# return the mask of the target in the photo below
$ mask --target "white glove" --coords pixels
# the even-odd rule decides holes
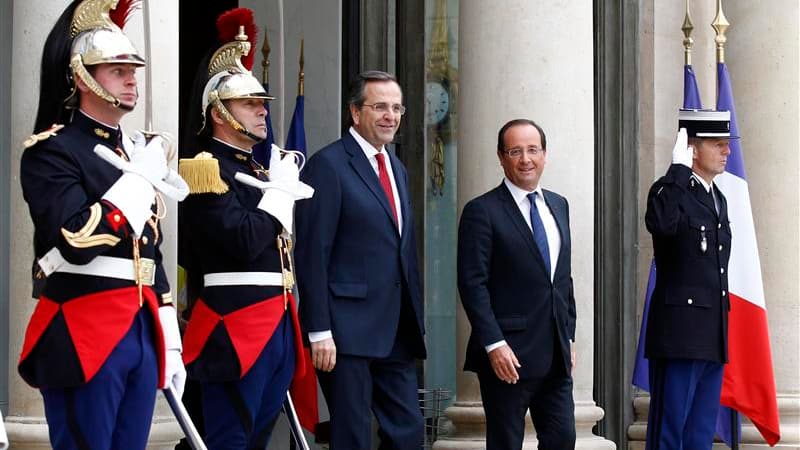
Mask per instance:
[[[0,413],[0,450],[5,450],[8,448],[9,442],[8,444],[8,439],[3,422],[3,419],[1,411]]]
[[[291,233],[293,222],[293,212],[295,200],[309,198],[313,195],[314,189],[299,180],[299,169],[296,162],[298,152],[285,152],[273,144],[271,153],[269,173],[270,182],[261,181],[251,176],[241,173],[236,173],[235,178],[242,183],[261,189],[264,194],[257,207],[276,218],[288,233]],[[281,157],[281,152],[288,153],[286,157]]]
[[[181,338],[178,325],[177,313],[175,308],[171,306],[163,306],[159,308],[159,318],[161,325],[164,339],[165,357],[164,378],[165,384],[161,387],[162,389],[171,386],[175,388],[177,397],[180,399],[183,393],[186,379],[186,372],[181,355],[182,349]]]
[[[134,147],[130,153],[130,161],[126,161],[107,147],[97,144],[94,150],[96,154],[117,168],[127,173],[134,173],[144,178],[156,189],[173,200],[182,201],[189,193],[188,186],[178,173],[168,167],[165,152],[170,151],[164,147],[165,142],[161,136],[154,136],[148,144],[143,133],[138,132],[134,133]]]
[[[264,191],[263,195],[257,206],[257,208],[268,213],[277,219],[288,233],[291,233],[293,224],[293,218],[295,199],[294,195],[280,189],[272,188]]]
[[[167,162],[163,145],[163,139],[159,136],[155,136],[148,142],[143,134],[137,131],[133,136],[134,148],[130,156],[130,162],[132,166],[129,170],[142,176],[153,184],[162,180],[167,176],[169,169]]]
[[[685,128],[681,128],[678,133],[675,145],[672,152],[672,164],[681,164],[692,169],[694,147],[688,146],[688,142],[687,133]]]
[[[184,179],[174,170],[170,168],[162,183],[156,185],[155,187],[166,196],[179,202],[185,199],[190,192],[190,188]]]
[[[151,184],[143,177],[137,174],[131,173],[124,173],[101,198],[108,201],[122,212],[135,235],[141,235],[143,229],[146,222],[153,214],[151,207],[155,198],[155,192]]]
[[[290,153],[286,152],[286,156],[282,157],[283,150],[273,144],[271,149],[271,153],[269,171],[269,177],[270,181],[291,185],[299,181],[299,174],[300,170],[295,160],[297,159],[294,152]]]

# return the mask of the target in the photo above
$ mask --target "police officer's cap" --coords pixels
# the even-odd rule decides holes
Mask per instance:
[[[685,128],[687,132],[687,137],[706,138],[738,139],[738,136],[732,136],[730,128],[730,111],[699,110],[695,109],[681,109],[679,112],[679,121],[678,128]]]

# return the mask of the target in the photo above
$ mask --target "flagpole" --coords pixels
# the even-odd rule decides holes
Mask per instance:
[[[262,84],[267,90],[269,83],[269,68],[270,64],[269,57],[271,50],[269,43],[267,26],[265,24],[264,29],[264,37],[263,44],[261,50],[262,56],[263,58],[261,63],[262,67]],[[266,92],[269,94],[269,91]]]
[[[685,65],[691,65],[691,55],[693,43],[693,39],[691,36],[693,29],[693,24],[691,20],[689,9],[689,0],[686,0],[686,7],[685,18],[681,28],[683,32],[685,37],[683,41],[683,44],[685,48]]]
[[[722,0],[717,0],[716,5],[716,15],[711,25],[715,31],[716,57],[717,64],[724,64],[725,60],[725,45],[727,41],[726,32],[730,25],[724,14],[722,7]],[[730,408],[731,412],[730,424],[731,430],[731,446],[732,450],[739,450],[739,414],[736,409]],[[717,70],[717,100],[719,97],[719,73]]]
[[[298,96],[304,96],[304,75],[305,77],[304,70],[304,39],[301,38],[300,51],[299,63],[298,84]]]

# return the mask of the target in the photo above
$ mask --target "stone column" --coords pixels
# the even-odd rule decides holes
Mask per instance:
[[[613,443],[592,434],[591,429],[603,416],[603,410],[593,402],[593,243],[594,151],[593,88],[593,11],[591,2],[562,2],[555,0],[532,2],[517,0],[504,2],[502,7],[478,0],[470,0],[459,3],[459,59],[458,204],[460,209],[469,200],[497,186],[504,176],[496,155],[496,135],[503,123],[515,118],[531,118],[542,126],[548,137],[547,165],[541,184],[565,196],[570,202],[573,273],[578,318],[576,341],[578,360],[574,378],[574,392],[576,407],[577,448],[607,449],[615,447]],[[457,339],[458,370],[456,403],[445,412],[454,424],[454,434],[434,444],[436,449],[485,449],[485,422],[477,379],[473,374],[460,371],[470,327],[463,310],[459,308]],[[536,448],[535,434],[529,421],[524,448]]]
[[[47,0],[15,0],[13,7],[13,60],[11,101],[13,113],[11,127],[11,201],[10,290],[9,321],[9,412],[4,421],[13,449],[50,449],[47,427],[40,393],[30,387],[17,375],[16,364],[27,324],[35,305],[31,297],[30,265],[33,258],[32,243],[33,228],[19,182],[19,163],[23,150],[21,143],[31,134],[38,104],[39,70],[43,45],[48,33],[68,2]],[[154,88],[155,129],[168,131],[177,137],[177,39],[177,4],[161,5],[152,11]],[[159,399],[151,431],[149,450],[173,449],[179,438],[180,431],[164,401]],[[176,209],[173,203],[169,209],[172,214],[162,227],[167,243],[162,247],[169,280],[174,282],[175,266]],[[143,53],[141,12],[137,12],[134,19],[125,27],[137,47]],[[142,101],[135,114],[124,121],[125,130],[143,129],[144,107]],[[144,82],[144,73],[140,70],[138,74],[140,82]],[[145,92],[140,84],[140,93]]]

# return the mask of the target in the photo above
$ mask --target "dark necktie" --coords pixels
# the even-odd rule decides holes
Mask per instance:
[[[543,223],[535,200],[538,192],[534,192],[527,195],[531,205],[530,212],[530,217],[534,240],[539,250],[544,261],[548,276],[549,277],[551,273],[551,267],[549,249],[547,237]]]
[[[385,162],[383,153],[380,152],[375,155],[378,165],[378,174],[380,183],[386,196],[392,211],[394,220],[396,226],[398,223],[398,219],[396,207],[394,200],[393,190],[392,189]]]

